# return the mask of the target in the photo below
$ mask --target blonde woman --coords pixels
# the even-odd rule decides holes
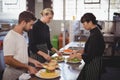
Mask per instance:
[[[60,54],[57,49],[54,48],[51,44],[50,39],[50,35],[49,26],[46,24],[48,23],[52,20],[54,13],[52,9],[50,8],[46,8],[42,10],[40,14],[41,14],[41,18],[37,20],[35,24],[33,25],[33,29],[32,29],[28,32],[29,36],[29,48],[31,52],[30,54],[36,59],[43,63],[46,61],[49,61],[51,58],[48,51],[54,51]]]

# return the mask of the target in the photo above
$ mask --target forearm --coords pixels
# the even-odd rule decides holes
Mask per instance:
[[[52,51],[58,53],[58,50],[57,49],[53,47],[54,48],[51,48]]]
[[[38,61],[34,59],[29,57],[29,62],[33,64],[34,64],[35,67],[41,67],[42,64]]]
[[[84,54],[84,49],[80,50],[77,50],[76,53]]]
[[[28,60],[30,63],[34,64],[34,61],[37,61],[34,59],[29,57]]]
[[[35,46],[37,45],[32,43],[30,44],[29,45],[29,50],[33,51],[32,52],[32,53],[36,53],[40,50]]]
[[[51,59],[50,55],[45,53],[41,51],[38,51],[37,54],[43,57],[47,60],[50,61]]]
[[[37,53],[38,55],[43,56],[47,54],[39,50]]]
[[[10,56],[5,56],[5,63],[9,65],[10,66],[21,69],[25,69],[28,70],[29,66],[26,64],[24,64],[22,63]]]

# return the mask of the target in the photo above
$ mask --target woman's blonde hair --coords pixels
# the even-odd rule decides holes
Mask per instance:
[[[46,15],[50,14],[54,15],[54,13],[52,9],[50,8],[46,8],[42,10],[40,14],[43,16],[44,15]]]

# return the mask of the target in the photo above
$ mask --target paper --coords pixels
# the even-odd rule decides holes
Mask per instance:
[[[27,80],[31,78],[30,74],[26,73],[23,73],[19,78],[19,80]]]

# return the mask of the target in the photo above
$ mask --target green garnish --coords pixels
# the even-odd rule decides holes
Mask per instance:
[[[70,59],[67,61],[74,62],[79,62],[81,61],[77,58],[72,58],[74,59]]]
[[[46,69],[46,72],[48,73],[52,72],[50,70]]]

